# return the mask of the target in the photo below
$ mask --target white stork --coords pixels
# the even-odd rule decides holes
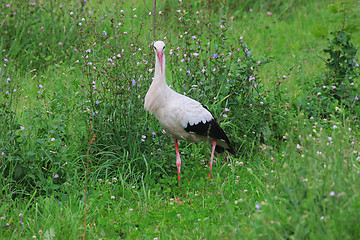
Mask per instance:
[[[209,171],[211,172],[212,168],[213,158],[215,150],[220,153],[225,149],[235,156],[235,153],[226,134],[216,121],[214,117],[206,107],[200,103],[186,96],[180,94],[171,89],[167,84],[165,78],[165,43],[162,41],[158,41],[153,44],[156,56],[155,73],[152,83],[145,97],[145,102],[144,106],[150,113],[155,115],[166,132],[169,137],[175,142],[176,156],[176,163],[178,174],[178,180],[180,180],[181,159],[179,153],[178,140],[186,140],[192,142],[204,141],[211,144],[212,148]],[[208,177],[211,178],[210,172]]]

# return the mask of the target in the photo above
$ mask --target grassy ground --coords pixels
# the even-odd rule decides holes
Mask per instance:
[[[0,239],[78,239],[84,236],[89,239],[360,239],[360,199],[359,110],[358,106],[359,72],[356,44],[360,41],[359,32],[348,30],[353,26],[355,30],[360,19],[359,4],[323,1],[278,2],[258,1],[252,5],[246,1],[208,2],[195,1],[184,3],[173,1],[157,3],[156,40],[166,38],[167,81],[178,91],[199,100],[210,108],[226,131],[237,152],[237,156],[217,155],[211,180],[208,176],[209,145],[181,142],[182,166],[181,190],[178,186],[173,142],[163,133],[157,120],[143,109],[143,99],[153,76],[153,16],[151,3],[140,1],[125,3],[86,1],[40,2],[21,4],[16,1],[1,2],[0,11],[4,19],[0,27],[1,64],[0,73],[0,189]],[[328,56],[323,50],[330,45],[338,49],[339,45],[329,43],[330,32],[347,29],[356,47],[346,45],[349,61],[346,75],[342,76],[326,64]],[[249,81],[249,76],[255,76],[256,82]],[[345,26],[343,10],[345,5]]]

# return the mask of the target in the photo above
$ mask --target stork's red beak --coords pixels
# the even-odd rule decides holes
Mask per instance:
[[[157,55],[159,59],[161,68],[161,73],[163,71],[162,67],[163,63],[162,64],[163,60],[163,54],[160,50],[157,54]]]

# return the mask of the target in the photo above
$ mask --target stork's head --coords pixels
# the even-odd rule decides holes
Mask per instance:
[[[165,43],[162,41],[156,41],[153,46],[154,46],[154,50],[156,55],[157,61],[158,59],[161,67],[161,73],[163,70],[163,59],[165,48]]]

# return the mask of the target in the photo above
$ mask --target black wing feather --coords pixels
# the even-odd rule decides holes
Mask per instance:
[[[215,139],[220,139],[224,140],[227,144],[229,148],[225,149],[231,153],[231,154],[235,155],[235,152],[231,146],[230,142],[228,138],[223,130],[217,122],[215,118],[211,119],[211,120],[204,123],[202,122],[196,123],[198,124],[191,125],[188,123],[187,127],[184,129],[188,132],[193,132],[199,135],[204,136],[208,136]],[[215,147],[216,152],[220,153],[224,152],[224,148],[218,145],[216,145],[216,149]],[[204,105],[202,105],[204,108],[208,110]]]

